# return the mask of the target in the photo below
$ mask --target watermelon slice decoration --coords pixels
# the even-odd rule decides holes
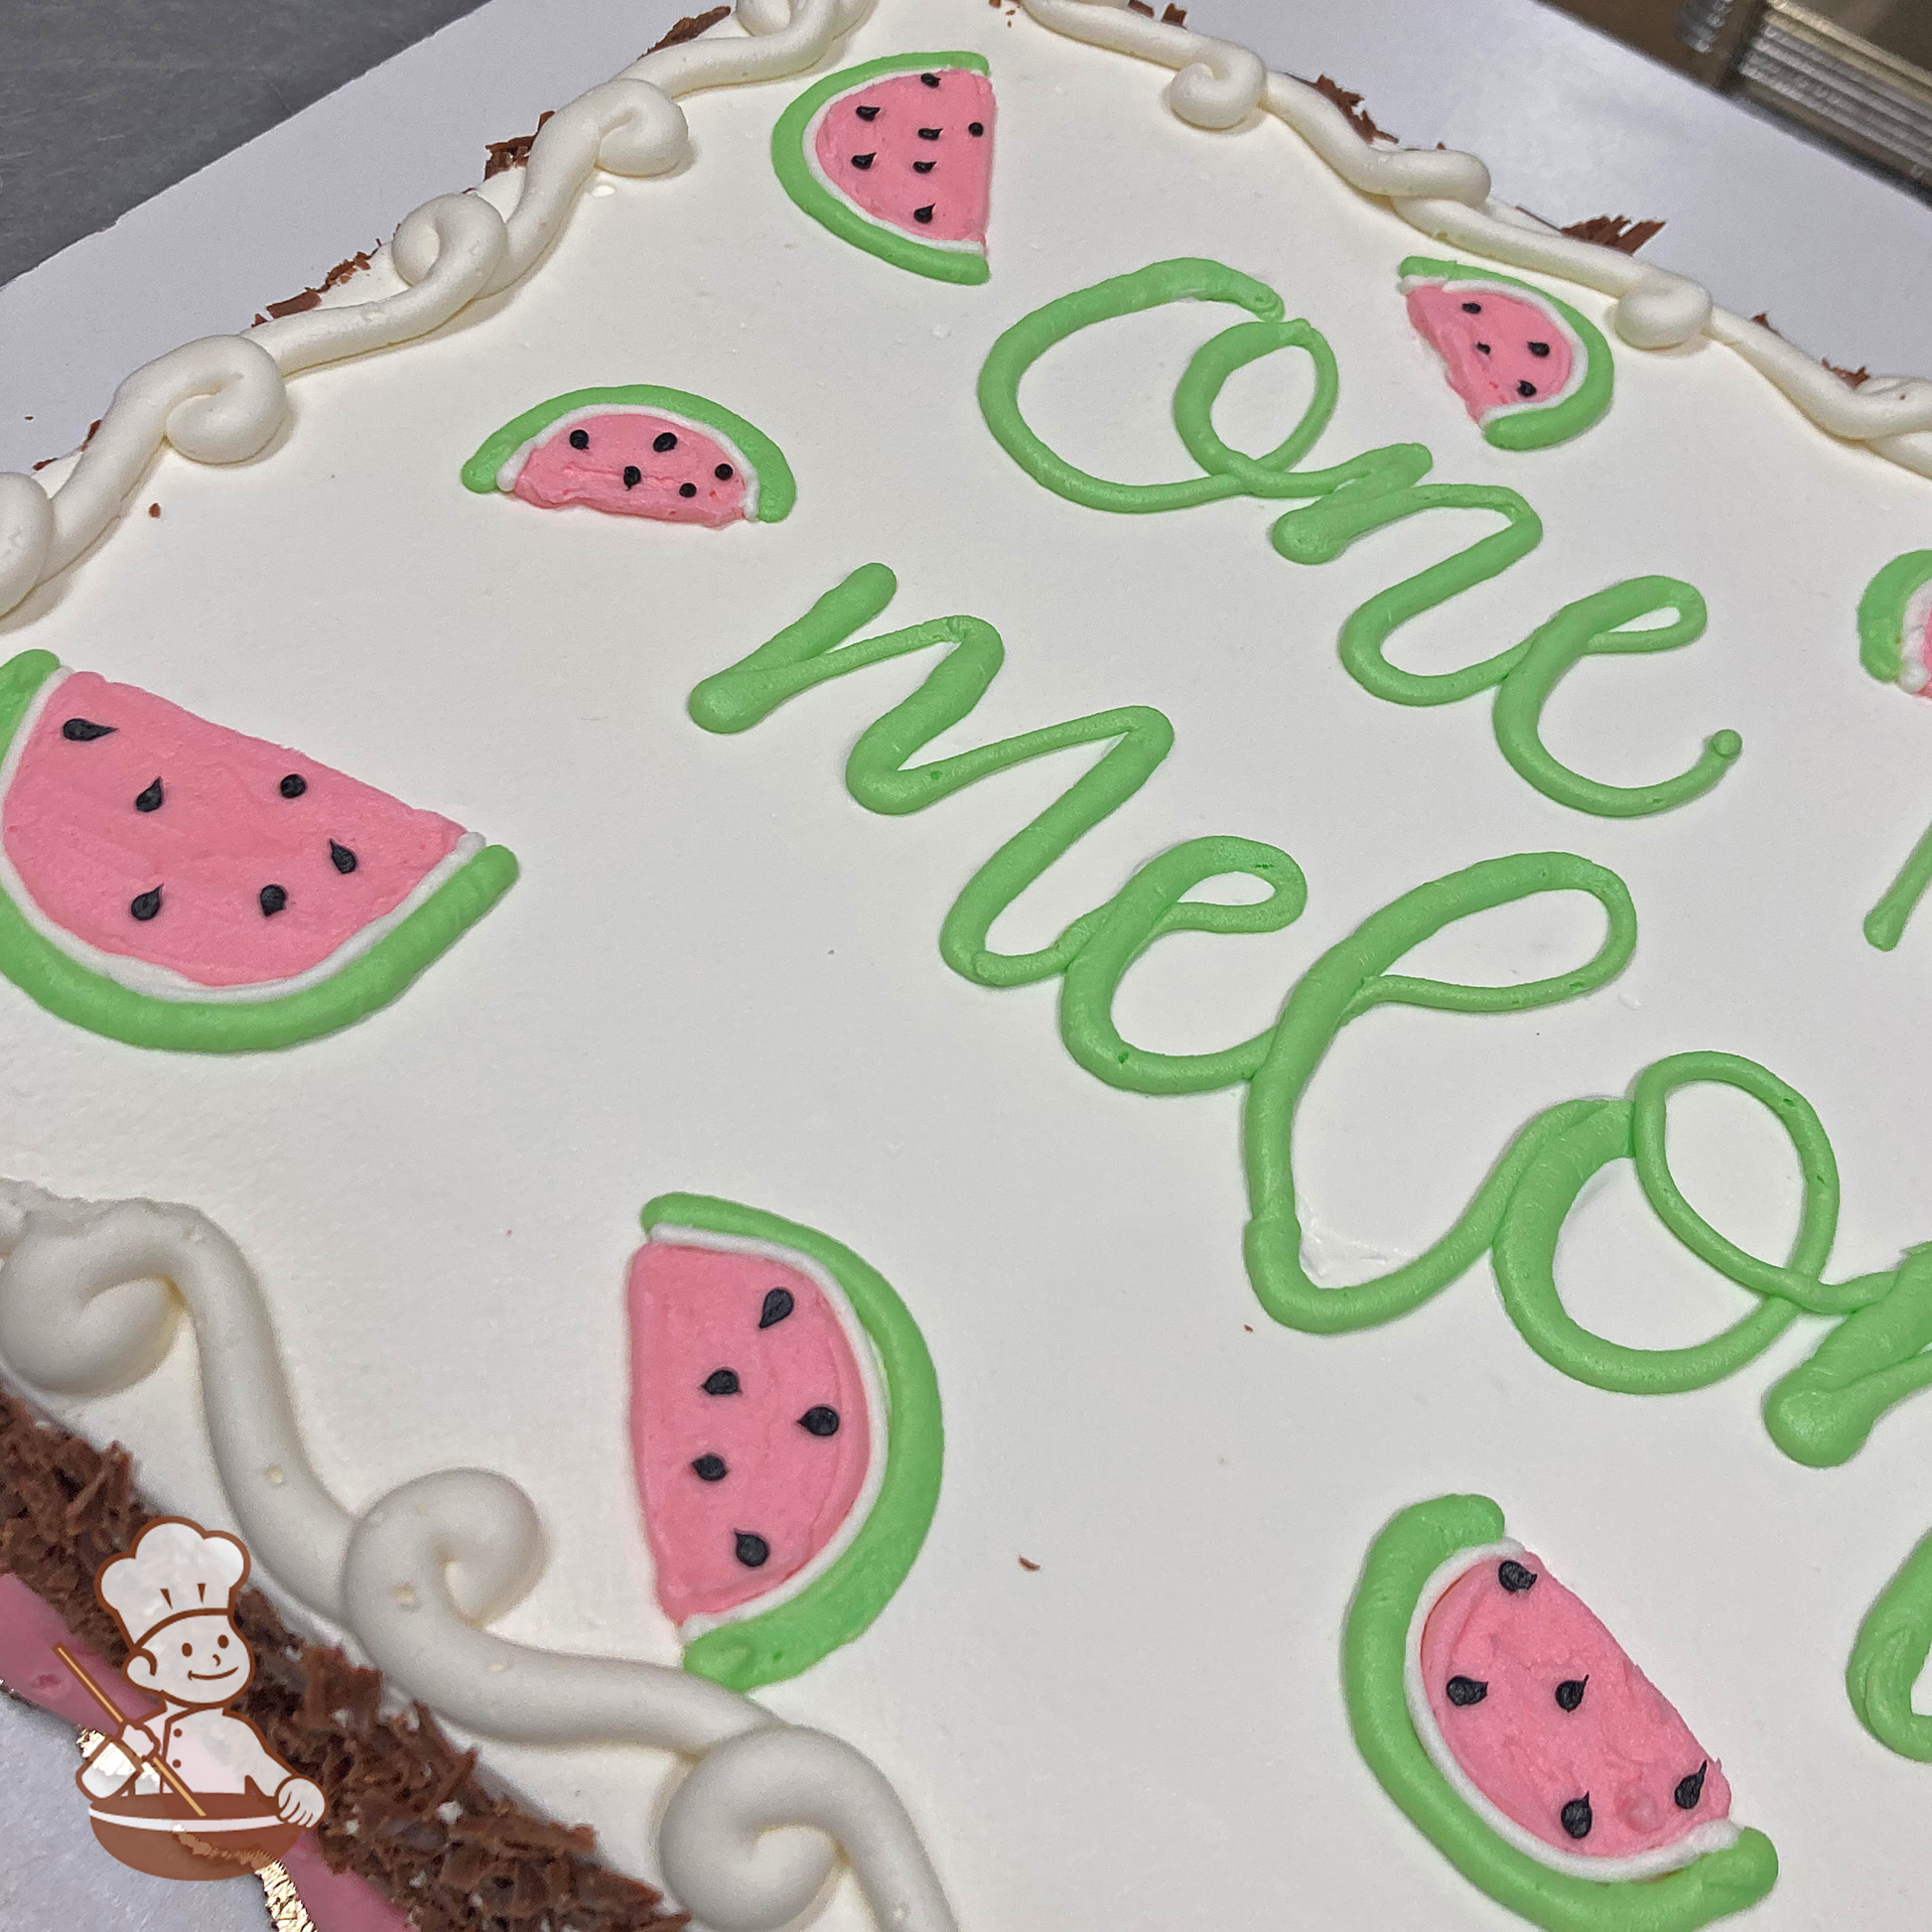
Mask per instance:
[[[866,1630],[903,1581],[923,1541],[938,1498],[943,1450],[942,1413],[930,1358],[915,1322],[890,1284],[851,1250],[819,1232],[748,1206],[697,1194],[664,1194],[642,1210],[647,1241],[632,1259],[627,1283],[632,1368],[631,1437],[659,1603],[681,1629],[684,1669],[741,1692],[794,1676]]]
[[[1538,1557],[1505,1538],[1502,1511],[1481,1496],[1448,1496],[1404,1509],[1373,1543],[1347,1621],[1342,1664],[1355,1741],[1389,1795],[1472,1883],[1548,1932],[1685,1932],[1753,1905],[1775,1882],[1778,1859],[1768,1839],[1729,1821],[1729,1791],[1720,1767],[1596,1618],[1550,1575]]]
[[[1925,695],[1932,684],[1932,549],[1904,553],[1881,569],[1868,585],[1861,601],[1858,616],[1862,664],[1872,677],[1890,682],[1915,695]]]
[[[1600,331],[1575,308],[1544,291],[1500,273],[1423,257],[1409,257],[1400,265],[1400,285],[1413,326],[1442,359],[1447,378],[1492,446],[1509,451],[1540,449],[1574,438],[1596,423],[1610,406],[1614,376],[1610,349]]]
[[[891,56],[826,76],[792,102],[776,122],[771,158],[780,183],[797,206],[841,238],[897,266],[942,281],[975,286],[988,280],[986,238],[996,107],[986,60],[968,52],[937,52]]]
[[[551,398],[518,415],[489,436],[462,468],[462,483],[476,493],[507,492],[546,509],[581,504],[610,513],[718,528],[739,520],[775,522],[787,516],[797,497],[793,474],[777,446],[748,421],[707,398],[676,388],[641,384],[574,390]]]
[[[334,1032],[389,1001],[507,891],[518,871],[511,853],[293,751],[219,727],[144,690],[65,668],[48,651],[27,650],[0,667],[0,971],[47,1009],[88,1030],[134,1044],[179,1050],[241,1051],[284,1046]]]

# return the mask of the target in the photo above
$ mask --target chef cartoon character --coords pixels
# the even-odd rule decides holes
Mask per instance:
[[[169,1789],[201,1799],[231,1800],[254,1790],[287,1825],[307,1828],[320,1819],[326,1803],[321,1789],[272,1754],[252,1722],[224,1710],[252,1681],[255,1660],[232,1618],[233,1597],[249,1571],[249,1555],[237,1538],[168,1517],[147,1525],[128,1553],[102,1563],[95,1577],[95,1593],[122,1629],[131,1653],[122,1674],[136,1687],[161,1700],[164,1710],[109,1733],[75,1778],[94,1799],[148,1797]],[[206,1811],[233,1809],[217,1803]]]

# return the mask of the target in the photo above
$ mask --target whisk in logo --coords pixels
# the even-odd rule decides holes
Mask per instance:
[[[251,1721],[227,1711],[254,1678],[254,1658],[233,1617],[234,1596],[250,1570],[248,1552],[236,1538],[177,1517],[149,1523],[128,1552],[102,1563],[94,1580],[95,1594],[120,1627],[131,1653],[121,1675],[135,1690],[159,1701],[160,1709],[132,1718],[64,1645],[58,1655],[100,1708],[103,1738],[76,1774],[97,1840],[117,1861],[142,1871],[178,1879],[214,1879],[257,1869],[275,1861],[325,1810],[323,1791],[274,1755]]]

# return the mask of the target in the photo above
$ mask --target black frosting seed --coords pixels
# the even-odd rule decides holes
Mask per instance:
[[[134,802],[136,810],[145,813],[150,813],[160,808],[164,801],[163,780],[158,776],[136,796]]]
[[[693,483],[687,482],[680,485],[679,494],[685,498],[693,498],[697,493],[697,485]]]
[[[1527,345],[1531,353],[1539,357],[1547,357],[1551,352],[1551,345],[1547,343],[1531,341]]]
[[[280,780],[278,788],[282,797],[291,800],[304,796],[308,787],[307,779],[298,773],[289,773]]]
[[[1456,1708],[1467,1708],[1482,1702],[1487,1695],[1488,1685],[1485,1681],[1475,1680],[1463,1675],[1455,1675],[1449,1680],[1446,1690],[1449,1703]]]
[[[823,1405],[817,1405],[807,1410],[798,1420],[800,1426],[816,1438],[828,1438],[837,1434],[840,1427],[840,1418],[836,1409]]]
[[[61,735],[69,742],[82,743],[91,742],[113,733],[117,728],[78,717],[72,717],[64,722]]]
[[[640,469],[635,466],[625,466],[622,473],[622,482],[626,488],[634,487],[641,480],[642,474]]]
[[[882,109],[877,105],[860,105],[855,110],[858,117],[863,121],[870,122],[876,119]]]
[[[666,453],[676,448],[678,439],[674,432],[666,431],[657,435],[653,442],[653,448],[658,454]]]
[[[701,1385],[704,1392],[712,1396],[728,1396],[740,1393],[740,1379],[736,1371],[730,1368],[719,1368],[711,1373]]]
[[[588,449],[590,441],[588,432],[580,427],[572,430],[569,434],[568,440],[571,447],[580,451]]]
[[[332,839],[330,843],[330,855],[332,863],[339,873],[345,876],[354,873],[359,862],[356,854],[350,849]]]
[[[851,157],[851,165],[862,172],[870,170],[876,158],[876,151],[863,154],[856,154]]]
[[[936,128],[921,128],[916,131],[919,139],[929,141],[937,141],[940,137],[942,129]]]
[[[1526,399],[1536,396],[1537,388],[1535,384],[1525,379],[1518,382],[1516,386],[1518,394]]]
[[[1473,301],[1463,301],[1460,306],[1463,313],[1472,314],[1481,314],[1481,303]]]
[[[1486,354],[1491,353],[1491,345],[1485,343],[1478,342],[1473,345],[1477,351]]]
[[[915,161],[912,166],[914,172],[923,175],[930,173],[937,164],[933,161]]]
[[[973,120],[968,127],[969,136],[978,137],[983,136],[985,131],[983,122]]]
[[[1679,1809],[1687,1811],[1696,1809],[1701,1801],[1708,1768],[1708,1760],[1701,1764],[1698,1770],[1679,1781],[1674,1790],[1674,1802]]]
[[[921,224],[929,224],[933,217],[935,205],[928,205],[913,210],[914,219]]]
[[[263,916],[272,916],[284,910],[288,902],[287,890],[278,884],[271,884],[263,887],[258,894],[258,900]]]
[[[129,910],[135,920],[145,922],[151,920],[157,915],[162,905],[162,889],[158,886],[137,896],[130,901]]]
[[[936,88],[940,85],[939,76],[935,73],[926,72],[920,75],[921,82],[926,86]]]
[[[756,1569],[765,1564],[769,1556],[769,1547],[765,1539],[754,1533],[741,1531],[735,1533],[735,1553],[738,1561],[746,1567]]]
[[[1557,1686],[1554,1694],[1557,1705],[1566,1713],[1573,1713],[1579,1709],[1584,1700],[1587,1682],[1587,1678],[1581,1680],[1566,1680]]]
[[[1571,1800],[1563,1806],[1560,1816],[1562,1827],[1570,1838],[1580,1841],[1587,1837],[1593,1825],[1593,1815],[1587,1792],[1581,1797]]]
[[[715,467],[714,475],[720,481],[730,481],[734,474],[733,466],[728,463],[722,463]]]
[[[1538,1580],[1537,1574],[1529,1571],[1521,1564],[1512,1559],[1506,1559],[1501,1562],[1498,1569],[1498,1581],[1506,1591],[1513,1593],[1525,1591],[1532,1587]]]
[[[760,1330],[771,1327],[789,1316],[795,1310],[795,1300],[790,1291],[782,1287],[773,1287],[763,1297],[759,1324]]]
[[[727,1465],[722,1457],[715,1453],[707,1452],[694,1459],[690,1466],[702,1481],[713,1483],[723,1479],[728,1472]]]

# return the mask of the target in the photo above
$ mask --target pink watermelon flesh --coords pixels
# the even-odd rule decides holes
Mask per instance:
[[[967,68],[892,74],[833,100],[818,121],[813,148],[823,176],[867,216],[924,242],[970,242],[983,251],[988,214],[995,101],[989,76]]]
[[[642,409],[567,418],[530,451],[515,481],[514,494],[545,508],[582,503],[607,512],[717,527],[747,516],[748,488],[741,459],[695,427]]]
[[[1421,283],[1409,289],[1406,300],[1412,324],[1444,360],[1448,379],[1478,424],[1499,408],[1520,407],[1562,395],[1574,369],[1574,353],[1569,335],[1554,314],[1530,299],[1471,284]]]
[[[0,843],[34,905],[54,924],[102,952],[168,969],[198,986],[223,990],[283,980],[316,968],[370,923],[393,911],[458,847],[463,828],[296,753],[219,727],[145,691],[78,671],[60,681],[43,704],[0,809]]]
[[[1585,1858],[1628,1859],[1672,1847],[1695,1830],[1728,1818],[1730,1794],[1721,1767],[1595,1616],[1528,1552],[1515,1559],[1479,1562],[1449,1586],[1426,1620],[1420,1660],[1431,1711],[1454,1760],[1479,1791],[1508,1818],[1554,1850]]]
[[[672,1619],[728,1616],[798,1574],[834,1541],[866,1484],[873,1425],[863,1376],[839,1314],[818,1285],[800,1269],[767,1257],[653,1240],[633,1257],[628,1283],[632,1361],[632,1445],[660,1604]]]
[[[1903,666],[1908,676],[1917,674],[1907,686],[1923,697],[1932,697],[1932,599],[1927,599],[1923,615],[1923,622],[1917,621],[1919,615],[1914,599],[1914,608],[1908,611],[1901,654]]]

